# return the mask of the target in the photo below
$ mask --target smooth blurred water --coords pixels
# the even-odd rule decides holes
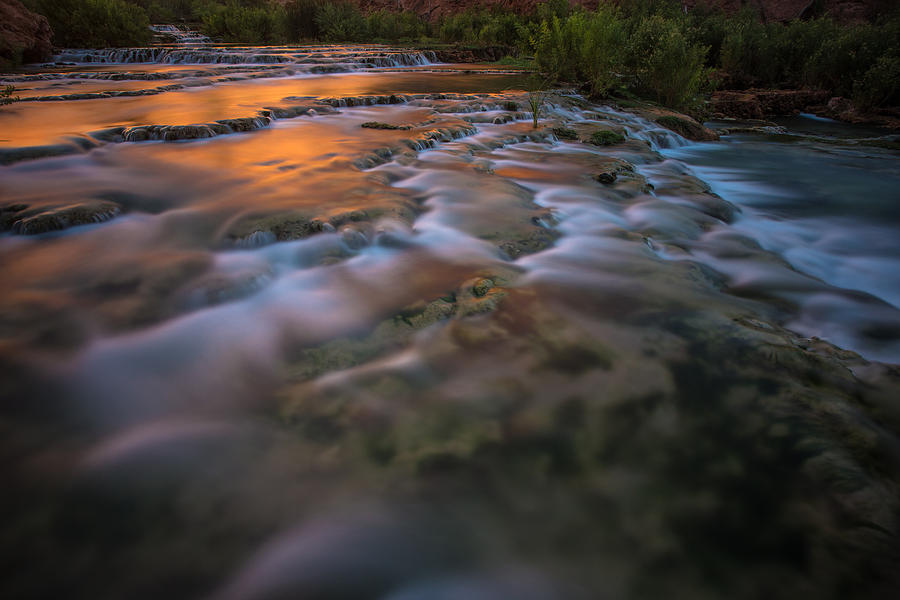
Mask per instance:
[[[666,156],[683,161],[717,193],[741,207],[742,215],[733,227],[758,241],[763,247],[785,258],[793,268],[835,287],[869,294],[897,308],[900,302],[900,151],[860,145],[858,141],[871,139],[872,130],[803,116],[778,120],[788,131],[787,135],[743,134],[725,136],[721,142],[700,144],[663,151]],[[818,335],[895,363],[900,359],[896,344],[869,345],[833,324],[813,318],[799,319],[793,324],[810,335]],[[865,307],[852,308],[848,303],[834,319],[867,319]],[[894,337],[899,326],[893,319],[872,325],[887,337]],[[879,337],[879,331],[872,331],[873,337]]]

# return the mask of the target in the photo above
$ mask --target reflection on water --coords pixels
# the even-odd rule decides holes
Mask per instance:
[[[66,53],[68,63],[10,76],[24,100],[1,111],[0,224],[0,460],[4,597],[213,598],[760,598],[886,596],[897,584],[900,442],[897,438],[900,340],[897,152],[868,147],[822,126],[771,136],[744,134],[696,145],[640,116],[555,93],[534,130],[518,74],[427,64],[433,57],[380,47],[220,48],[192,38],[166,49]],[[627,141],[607,148],[584,143],[599,129],[624,133]],[[573,129],[576,139],[559,140],[553,127]]]

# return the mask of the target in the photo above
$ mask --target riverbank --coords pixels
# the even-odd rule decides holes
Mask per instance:
[[[777,90],[752,89],[748,90],[725,90],[713,92],[710,99],[710,109],[712,118],[726,118],[744,120],[765,120],[773,117],[809,113],[843,122],[864,125],[872,125],[894,131],[900,130],[900,108],[885,107],[878,110],[865,111],[855,107],[849,99],[832,96],[828,91],[814,90]]]
[[[58,44],[104,46],[136,45],[147,42],[147,10],[156,19],[197,23],[210,38],[230,43],[279,45],[312,41],[334,43],[461,44],[443,51],[441,61],[458,62],[533,56],[537,70],[548,83],[574,82],[591,97],[630,95],[650,99],[676,110],[700,115],[705,97],[725,73],[735,88],[763,90],[813,88],[831,91],[822,104],[829,115],[855,121],[876,119],[891,127],[893,112],[879,110],[900,104],[900,64],[894,40],[900,39],[900,13],[875,4],[843,23],[814,13],[817,7],[803,8],[804,20],[773,22],[751,8],[737,13],[701,8],[686,11],[684,2],[600,4],[592,11],[557,2],[528,7],[528,12],[472,11],[458,12],[441,10],[441,19],[422,19],[422,13],[384,10],[362,11],[357,4],[301,0],[289,2],[262,1],[251,6],[213,1],[202,3],[153,3],[144,7],[122,0],[103,0],[87,5],[69,0],[28,0],[31,7],[44,11],[54,27]],[[733,93],[728,101],[721,100],[720,114],[758,118],[772,113],[765,104],[786,99],[739,99]],[[57,4],[64,1],[79,18],[58,18]],[[93,22],[90,28],[71,25],[75,22]]]

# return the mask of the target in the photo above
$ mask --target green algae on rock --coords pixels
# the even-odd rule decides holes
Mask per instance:
[[[605,130],[601,130],[593,133],[588,140],[590,144],[601,146],[611,146],[625,141],[625,137],[622,135],[613,131]]]

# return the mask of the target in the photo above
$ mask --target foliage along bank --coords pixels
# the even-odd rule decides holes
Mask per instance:
[[[765,24],[751,6],[732,16],[714,9],[698,7],[685,14],[677,0],[629,2],[620,7],[602,2],[594,12],[570,7],[567,0],[551,0],[525,16],[500,11],[462,12],[430,24],[412,13],[380,11],[364,15],[351,1],[291,0],[285,3],[263,0],[27,0],[30,7],[50,18],[57,46],[120,46],[147,43],[149,22],[185,22],[201,28],[208,36],[228,42],[267,44],[309,42],[377,42],[427,45],[442,43],[506,47],[510,56],[531,58],[547,80],[577,85],[596,98],[616,94],[636,94],[685,111],[697,108],[704,94],[717,86],[733,89],[752,87],[781,88],[812,87],[850,98],[864,109],[900,105],[900,8],[875,23],[843,26],[828,18]]]

